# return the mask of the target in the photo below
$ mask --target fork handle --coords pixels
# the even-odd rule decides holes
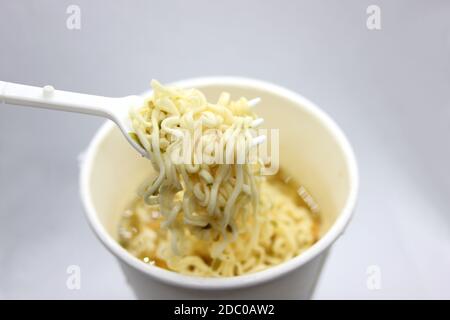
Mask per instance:
[[[4,103],[50,109],[87,114],[111,118],[112,116],[108,110],[115,102],[115,98],[91,95],[65,91],[56,90],[51,86],[38,87],[19,84],[8,82],[0,81],[0,101]]]

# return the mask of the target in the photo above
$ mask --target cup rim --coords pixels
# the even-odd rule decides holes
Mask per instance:
[[[202,87],[210,85],[219,86],[229,85],[252,88],[270,92],[292,101],[317,118],[332,134],[343,151],[349,174],[350,189],[345,204],[340,214],[327,232],[312,246],[299,255],[278,265],[254,273],[231,277],[217,278],[190,276],[170,271],[144,263],[126,251],[105,229],[98,218],[95,208],[92,202],[89,181],[92,172],[93,162],[97,151],[100,144],[116,124],[110,121],[103,124],[92,139],[83,158],[80,173],[80,193],[86,216],[90,226],[103,245],[120,260],[135,269],[155,279],[167,284],[184,288],[214,290],[243,288],[268,282],[291,272],[299,268],[322,253],[341,236],[352,217],[356,203],[359,184],[358,168],[353,150],[346,136],[334,121],[322,110],[313,103],[299,94],[283,87],[267,82],[250,78],[223,76],[193,78],[174,82],[173,85],[185,87]]]

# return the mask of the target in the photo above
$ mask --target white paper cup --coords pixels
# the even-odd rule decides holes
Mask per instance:
[[[198,88],[214,101],[222,91],[227,91],[235,98],[242,96],[249,98],[261,97],[262,101],[256,108],[259,116],[265,118],[265,127],[280,129],[280,166],[306,188],[321,208],[322,236],[319,241],[299,256],[281,264],[260,272],[229,278],[206,278],[187,276],[146,264],[131,255],[116,242],[119,216],[136,195],[137,188],[151,170],[148,160],[141,158],[127,142],[116,127],[110,121],[102,126],[90,144],[81,168],[81,196],[89,223],[100,240],[118,259],[129,282],[138,298],[173,299],[217,298],[226,299],[255,299],[310,298],[331,244],[341,235],[352,217],[358,191],[358,177],[356,161],[351,147],[343,133],[329,117],[311,102],[296,93],[272,84],[255,80],[231,77],[213,77],[186,80],[175,84],[180,86]]]

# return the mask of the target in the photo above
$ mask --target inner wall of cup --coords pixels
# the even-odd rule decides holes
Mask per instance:
[[[262,102],[255,108],[258,115],[264,118],[266,128],[279,129],[280,145],[280,162],[282,170],[305,187],[319,205],[321,212],[321,234],[325,233],[335,221],[344,206],[348,196],[350,183],[347,165],[343,151],[331,131],[315,113],[309,111],[297,102],[288,99],[283,96],[252,87],[240,87],[229,85],[207,85],[199,88],[206,94],[208,100],[215,101],[222,91],[228,91],[234,99],[243,96],[250,99],[254,97],[262,97]],[[107,231],[112,237],[117,238],[117,228],[120,215],[136,196],[137,188],[152,172],[150,161],[139,156],[129,145],[117,128],[112,126],[100,143],[93,159],[92,174],[90,178],[90,195],[99,219]]]
[[[105,229],[113,238],[117,239],[118,225],[121,214],[123,213],[137,195],[138,188],[142,183],[152,172],[152,167],[149,160],[140,156],[129,144],[121,132],[116,126],[109,123],[110,127],[106,134],[99,144],[92,163],[92,172],[89,182],[91,200],[95,209],[98,218]]]

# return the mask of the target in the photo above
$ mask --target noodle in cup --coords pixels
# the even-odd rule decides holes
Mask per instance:
[[[340,129],[327,115],[311,102],[296,93],[275,85],[257,80],[232,77],[211,77],[180,81],[172,85],[187,88],[197,88],[205,94],[208,100],[214,101],[223,91],[228,92],[236,99],[242,96],[248,98],[259,97],[263,100],[256,108],[256,113],[265,120],[264,128],[279,129],[279,166],[296,181],[306,188],[320,208],[320,239],[302,254],[285,262],[262,271],[233,277],[219,278],[188,276],[146,264],[129,253],[118,242],[118,225],[122,212],[136,196],[137,189],[151,169],[147,159],[140,157],[111,122],[105,123],[99,130],[90,144],[82,163],[80,176],[81,196],[89,223],[101,242],[116,256],[129,283],[138,298],[171,299],[219,298],[228,299],[310,298],[331,244],[342,235],[352,216],[356,201],[358,186],[358,175],[356,162],[351,146]]]

